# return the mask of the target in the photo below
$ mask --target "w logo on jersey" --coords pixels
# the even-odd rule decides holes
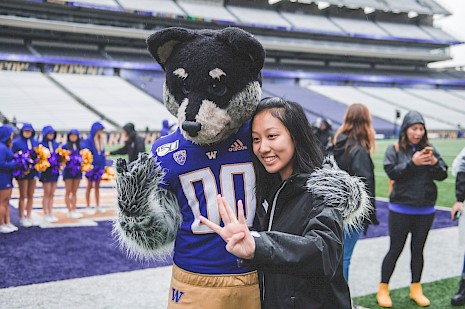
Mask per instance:
[[[171,300],[177,303],[179,302],[184,293],[184,292],[181,291],[174,288],[172,288],[172,298]]]
[[[230,147],[228,150],[229,152],[233,152],[237,151],[246,150],[247,148],[248,147],[244,145],[240,139],[237,139]]]
[[[175,152],[173,155],[173,159],[180,165],[184,165],[186,162],[187,157],[187,153],[186,150],[182,150]]]
[[[217,151],[213,151],[209,152],[206,152],[207,157],[211,160],[214,159],[216,159],[217,155]]]

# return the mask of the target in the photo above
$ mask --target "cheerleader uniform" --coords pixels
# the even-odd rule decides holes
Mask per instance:
[[[19,135],[13,142],[12,147],[12,152],[15,153],[22,151],[23,153],[29,151],[27,150],[32,150],[40,144],[34,137],[36,133],[31,123],[24,123]],[[16,180],[32,179],[38,176],[38,172],[34,169],[31,169],[29,173],[23,177],[17,177]],[[32,135],[29,139],[24,138],[23,133],[25,131],[32,131]]]
[[[45,126],[42,130],[42,140],[41,145],[49,149],[50,153],[56,155],[56,149],[61,146],[55,141],[56,136],[56,132],[52,126]],[[57,166],[52,166],[48,168],[44,172],[40,172],[39,181],[43,183],[50,182],[57,182],[59,177],[59,169],[57,169]],[[54,133],[54,138],[50,140],[46,136],[51,133]]]
[[[70,158],[80,153],[81,147],[79,132],[78,130],[74,129],[73,129],[68,132],[67,137],[67,143],[62,146],[62,148],[70,151]],[[70,165],[71,161],[68,161],[63,171],[62,175],[64,180],[69,179],[82,179],[82,174],[81,170],[73,169]],[[76,142],[70,142],[69,138],[71,134],[75,134],[78,138]],[[82,163],[82,159],[81,157],[81,161]]]
[[[100,181],[101,177],[103,174],[106,165],[105,152],[103,145],[96,145],[94,139],[95,135],[97,131],[105,128],[100,122],[96,122],[92,125],[90,133],[85,143],[85,148],[89,149],[93,156],[93,163],[92,161],[93,169],[86,173],[86,177],[91,181]]]
[[[13,153],[10,148],[6,144],[10,137],[13,130],[10,126],[4,125],[0,127],[0,190],[9,189],[13,188],[12,177],[13,179],[12,172],[18,167],[14,161],[13,157]]]

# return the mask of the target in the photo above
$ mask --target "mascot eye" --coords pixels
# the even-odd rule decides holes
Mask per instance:
[[[218,83],[214,83],[214,84],[209,85],[208,90],[209,93],[215,96],[221,96],[225,95],[227,91],[227,87],[223,84]]]
[[[181,91],[184,92],[182,93],[186,95],[190,93],[190,90],[186,84],[184,83],[181,88]]]

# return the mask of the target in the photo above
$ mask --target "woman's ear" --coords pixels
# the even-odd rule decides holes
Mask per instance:
[[[233,49],[235,53],[241,57],[245,61],[250,63],[249,66],[253,74],[259,76],[260,72],[263,67],[265,58],[265,51],[263,47],[260,42],[256,39],[249,33],[241,29],[234,27],[229,27],[220,31],[217,37],[224,43]]]
[[[195,32],[183,28],[175,27],[167,28],[156,32],[149,36],[146,42],[147,44],[148,50],[152,56],[161,66],[165,71],[165,66],[166,62],[170,56],[175,46],[182,42],[190,41],[196,36]]]

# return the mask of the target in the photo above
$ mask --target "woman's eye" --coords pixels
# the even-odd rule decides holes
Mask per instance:
[[[186,95],[190,93],[190,91],[187,85],[188,84],[183,84],[181,88],[181,91],[184,92],[182,93]]]
[[[214,84],[209,85],[208,90],[209,93],[215,96],[221,96],[225,95],[227,91],[227,87],[223,84],[218,83],[214,83]]]
[[[275,135],[268,135],[268,138],[271,139],[275,138],[277,136]]]
[[[259,138],[254,138],[252,139],[253,143],[259,142]]]

